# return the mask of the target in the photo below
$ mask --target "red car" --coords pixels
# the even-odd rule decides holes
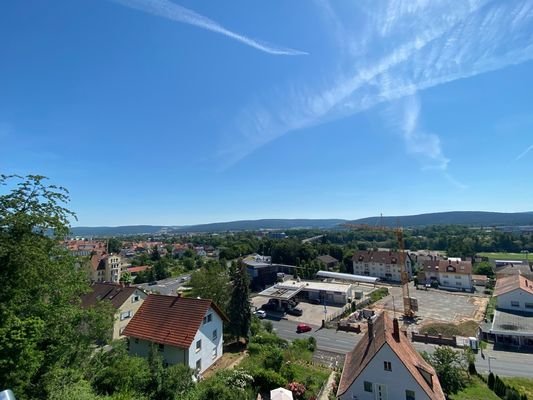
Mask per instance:
[[[296,330],[297,334],[298,333],[308,332],[312,330],[312,329],[309,325],[303,324],[298,324]]]

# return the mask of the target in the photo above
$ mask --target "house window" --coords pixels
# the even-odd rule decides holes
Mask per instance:
[[[372,382],[364,381],[364,391],[367,392],[373,392],[373,386]]]
[[[135,344],[138,344],[139,343],[139,339],[137,338],[135,338],[134,341]]]
[[[208,314],[207,317],[207,321],[208,323],[212,321],[212,314]]]
[[[456,284],[456,286],[462,286],[462,282],[457,281]]]
[[[387,371],[392,371],[392,367],[391,362],[387,361],[384,361],[384,370]]]
[[[415,392],[411,390],[406,390],[405,393],[405,399],[408,400],[415,400]]]
[[[164,344],[158,344],[158,351],[163,352],[164,350]]]
[[[214,347],[212,353],[212,359],[216,359],[217,355],[217,347]]]
[[[519,307],[519,302],[517,301],[511,301],[511,307]]]
[[[201,349],[201,340],[198,340],[196,343],[196,352],[199,352]]]
[[[138,295],[134,295],[132,298],[132,303],[138,302],[140,300],[140,296]]]
[[[459,275],[455,275],[455,279],[461,279],[461,276]]]
[[[130,318],[132,316],[132,312],[130,311],[125,311],[127,312],[122,312],[120,315],[120,320],[122,320]]]
[[[215,341],[217,340],[218,336],[217,330],[215,330],[217,329],[213,330],[212,336],[212,340]]]
[[[196,363],[196,371],[199,372],[201,371],[201,359],[199,359]]]
[[[527,303],[526,301],[525,306],[525,308],[528,308],[533,309],[533,303]]]

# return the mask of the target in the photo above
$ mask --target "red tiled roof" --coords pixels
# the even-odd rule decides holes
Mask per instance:
[[[494,291],[493,296],[497,296],[513,291],[517,289],[521,289],[533,295],[533,282],[525,277],[519,274],[516,275],[511,275],[500,278],[497,279]]]
[[[189,348],[196,334],[202,323],[204,316],[211,306],[223,320],[228,321],[225,315],[212,300],[150,294],[129,323],[123,333],[126,336],[147,340],[160,344],[166,344],[181,348]]]
[[[472,263],[469,261],[462,261],[440,260],[430,260],[423,262],[422,267],[423,271],[430,272],[441,272],[439,273],[447,272],[459,274],[472,274]]]
[[[150,266],[133,266],[131,267],[127,267],[127,271],[131,273],[135,273],[144,271],[153,267]]]
[[[383,313],[374,320],[373,325],[374,337],[370,341],[368,331],[363,337],[353,350],[347,354],[339,385],[337,396],[344,394],[385,344],[389,345],[391,349],[397,356],[415,380],[432,400],[444,400],[445,397],[433,367],[427,363],[417,351],[413,347],[406,337],[401,333],[395,338],[393,334],[393,321]],[[429,377],[429,383],[424,377],[423,373]]]
[[[122,286],[121,284],[109,283],[95,283],[91,286],[91,290],[89,293],[82,295],[82,307],[87,308],[95,305],[98,301],[109,300],[115,309],[118,309],[137,289],[136,287],[126,286]]]

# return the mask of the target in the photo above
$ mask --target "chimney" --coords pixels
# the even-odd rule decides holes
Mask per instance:
[[[182,292],[180,291],[177,292],[177,297],[180,298],[182,297]]]
[[[393,321],[393,336],[395,340],[399,342],[400,340],[400,335],[399,322],[397,318],[394,318]]]
[[[374,323],[371,316],[367,319],[368,329],[368,339],[370,343],[373,340],[374,336]]]

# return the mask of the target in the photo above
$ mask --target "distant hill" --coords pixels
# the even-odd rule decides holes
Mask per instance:
[[[161,232],[169,228],[164,226],[140,225],[131,225],[132,226],[100,227],[71,227],[71,234],[74,236],[88,237],[101,236],[110,236],[131,235],[154,234]]]
[[[89,237],[100,236],[116,236],[139,235],[143,234],[152,235],[164,233],[186,233],[240,231],[250,231],[264,229],[270,229],[283,230],[299,228],[328,229],[333,228],[347,221],[342,219],[261,219],[259,220],[246,220],[204,224],[178,227],[166,226],[141,225],[108,227],[75,227],[71,228],[72,235],[77,236]]]
[[[140,225],[109,227],[74,227],[70,230],[74,236],[92,237],[99,236],[152,235],[166,233],[176,234],[185,233],[241,231],[255,231],[263,229],[285,230],[298,228],[325,229],[339,228],[341,224],[348,222],[355,224],[364,224],[372,226],[381,225],[394,227],[399,225],[405,227],[415,227],[435,225],[503,226],[533,225],[533,212],[511,213],[505,213],[470,211],[457,211],[455,212],[447,212],[402,216],[370,217],[349,221],[342,219],[271,219],[245,220],[185,226],[164,226]]]
[[[446,212],[401,216],[369,217],[355,220],[349,222],[355,224],[364,224],[372,226],[380,225],[392,227],[398,226],[409,227],[416,227],[434,225],[458,225],[481,226],[489,227],[490,226],[504,226],[509,225],[513,226],[522,225],[533,225],[533,212],[507,213],[490,212],[474,211],[454,211],[452,212]]]

